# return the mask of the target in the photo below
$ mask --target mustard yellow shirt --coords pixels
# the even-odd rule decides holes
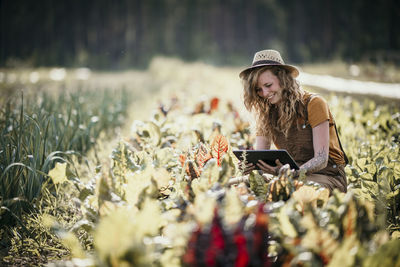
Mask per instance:
[[[308,114],[308,121],[312,128],[329,119],[329,156],[334,160],[336,164],[340,164],[345,165],[344,154],[340,147],[338,137],[336,133],[335,126],[335,122],[325,99],[318,95],[315,95],[310,101],[307,108]]]

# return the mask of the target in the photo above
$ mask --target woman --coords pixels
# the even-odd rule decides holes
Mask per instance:
[[[326,102],[321,96],[312,94],[302,89],[295,79],[299,74],[298,69],[293,66],[285,64],[277,50],[264,50],[256,53],[251,66],[239,73],[244,86],[244,106],[256,116],[256,141],[255,150],[270,149],[272,141],[278,149],[286,149],[300,166],[300,170],[294,174],[298,175],[303,169],[306,173],[307,180],[319,183],[331,191],[336,188],[343,192],[347,192],[347,183],[344,168],[347,162],[347,158],[341,146],[338,136],[335,123]],[[277,159],[277,166],[271,166],[260,160],[256,165],[265,173],[277,175],[282,165]],[[256,167],[251,163],[246,166],[245,174],[249,173]]]

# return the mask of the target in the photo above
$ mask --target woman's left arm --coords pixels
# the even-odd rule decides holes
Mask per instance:
[[[305,169],[306,174],[310,174],[314,172],[318,171],[326,167],[328,162],[329,152],[329,121],[327,120],[319,124],[312,129],[313,141],[314,157],[301,166],[300,167],[300,172]]]

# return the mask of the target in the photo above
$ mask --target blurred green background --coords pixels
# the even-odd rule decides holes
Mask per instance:
[[[146,68],[154,56],[178,57],[188,61],[201,60],[209,64],[238,66],[249,64],[255,51],[268,48],[279,49],[287,61],[298,64],[341,60],[348,63],[358,62],[385,63],[400,65],[400,33],[398,21],[400,14],[400,1],[396,0],[311,0],[307,1],[289,0],[141,0],[82,0],[0,0],[0,67],[32,67],[47,66],[84,67],[112,70],[131,68]]]

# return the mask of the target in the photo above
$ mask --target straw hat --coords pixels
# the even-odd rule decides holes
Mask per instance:
[[[275,50],[263,50],[255,53],[253,61],[251,66],[243,70],[239,75],[240,78],[244,78],[244,76],[252,71],[253,69],[264,66],[280,66],[280,67],[288,69],[292,76],[295,78],[299,75],[299,71],[296,67],[289,65],[285,64],[279,52]]]

